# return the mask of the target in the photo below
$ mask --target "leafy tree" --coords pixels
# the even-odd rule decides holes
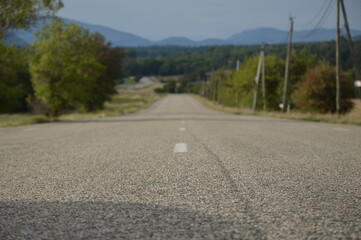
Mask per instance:
[[[330,113],[335,113],[336,109],[336,91],[335,68],[326,63],[322,63],[312,69],[308,70],[301,81],[297,83],[295,92],[292,97],[295,103],[297,108],[303,111],[325,113],[332,112]],[[353,95],[353,89],[352,82],[347,79],[344,74],[341,77],[341,112],[345,113],[351,110],[353,106],[351,99]]]
[[[317,56],[311,53],[305,49],[303,49],[298,52],[294,51],[292,51],[290,64],[290,69],[289,90],[288,88],[289,95],[292,95],[294,89],[297,84],[302,78],[306,71],[317,66],[318,62]],[[283,90],[283,84],[280,84],[278,90],[280,95],[281,94],[282,96]],[[284,83],[284,79],[282,82]]]
[[[176,92],[177,82],[174,80],[168,80],[164,85],[163,90],[164,88],[163,92],[168,93],[174,93]]]
[[[91,103],[93,103],[94,93],[97,88],[97,79],[104,75],[105,67],[98,62],[94,41],[88,31],[81,28],[74,24],[65,25],[62,21],[58,20],[49,25],[44,27],[42,31],[37,33],[37,42],[32,43],[32,57],[30,65],[31,80],[33,84],[36,98],[46,106],[46,115],[53,117],[57,117],[66,106],[74,106],[81,110],[91,110]]]
[[[122,78],[122,61],[124,56],[124,52],[121,48],[117,47],[112,47],[110,43],[106,43],[105,39],[102,35],[98,33],[91,34],[91,38],[95,45],[95,53],[96,57],[100,64],[104,66],[105,68],[102,75],[98,78],[97,78],[95,83],[96,87],[91,89],[91,96],[87,102],[85,109],[91,111],[103,108],[104,102],[111,99],[111,95],[115,93],[116,80]]]
[[[255,56],[256,57],[247,58],[238,71],[233,72],[230,74],[224,74],[228,71],[217,71],[212,73],[212,77],[208,83],[208,98],[215,100],[224,105],[240,107],[252,107],[253,99],[255,83],[254,83],[259,57]],[[276,56],[265,56],[265,62],[266,68],[265,70],[266,98],[268,109],[277,110],[280,102],[283,90],[284,74],[285,62]],[[300,54],[293,53],[291,68],[292,83],[300,81],[301,78],[308,69],[315,66],[317,62],[317,58],[306,51],[302,51]],[[258,91],[257,108],[262,108],[263,102],[261,91],[262,87],[262,80],[259,83]]]
[[[3,39],[8,31],[12,29],[26,29],[35,24],[39,18],[53,15],[57,10],[63,7],[63,4],[61,0],[0,0],[0,39]]]
[[[254,81],[257,69],[258,60],[258,56],[249,58],[242,64],[241,63],[240,69],[232,74],[230,79],[225,83],[228,87],[227,91],[224,90],[220,92],[222,93],[221,99],[227,99],[227,95],[232,98],[228,98],[228,101],[221,101],[221,103],[228,105],[232,105],[236,104],[241,107],[250,107],[252,106],[254,87]]]
[[[7,112],[23,111],[27,109],[26,97],[32,94],[33,90],[30,81],[30,79],[26,57],[23,50],[15,47],[10,47],[0,44],[0,112],[4,113]]]
[[[278,110],[279,103],[281,102],[281,98],[283,91],[284,76],[285,66],[285,62],[281,59],[275,56],[266,56],[265,59],[265,76],[266,94],[267,108],[270,110]],[[261,80],[260,82],[260,87],[258,97],[259,95],[258,103],[262,105],[261,92]]]
[[[225,103],[227,102],[223,99],[228,95],[223,93],[225,93],[225,91],[226,83],[228,79],[228,74],[225,70],[221,69],[211,73],[209,78],[208,85],[208,97],[212,100],[216,101],[219,103],[227,104]]]
[[[125,59],[124,72],[124,76],[133,76],[136,74],[149,75],[153,74],[168,75],[176,75],[200,71],[207,72],[213,71],[219,69],[234,70],[237,60],[243,63],[246,59],[259,54],[260,46],[229,46],[207,47],[173,47],[169,46],[165,47],[153,46],[155,47],[141,47],[128,49],[129,53]],[[299,81],[302,74],[298,76],[298,71],[305,72],[309,67],[304,68],[305,64],[311,66],[314,60],[321,60],[328,61],[334,64],[335,60],[335,45],[334,41],[326,41],[328,42],[305,43],[298,43],[294,44],[294,53],[292,54],[291,69],[293,68],[294,74],[291,71],[290,81],[294,84]],[[271,55],[282,59],[286,59],[286,45],[265,45],[266,55]],[[352,68],[352,64],[346,40],[342,38],[341,57],[342,69],[347,70]],[[356,53],[361,46],[361,39],[354,41],[354,47]],[[359,65],[361,62],[361,54],[355,54]],[[301,61],[294,58],[301,58]]]

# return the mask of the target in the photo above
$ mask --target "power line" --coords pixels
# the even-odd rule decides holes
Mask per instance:
[[[329,3],[329,5],[332,0],[325,0],[321,6],[321,7],[315,16],[309,21],[303,24],[295,23],[296,25],[301,26],[307,26],[313,23],[321,14],[325,9],[327,7],[326,4]]]
[[[320,19],[314,28],[307,34],[303,36],[298,37],[301,38],[308,38],[310,36],[317,30],[324,25],[325,22],[328,18],[330,14],[333,10],[335,5],[334,5],[332,0],[330,0],[328,5],[326,9],[324,11]]]

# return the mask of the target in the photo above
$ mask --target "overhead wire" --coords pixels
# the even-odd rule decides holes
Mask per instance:
[[[335,2],[331,0],[329,0],[329,3],[318,22],[312,30],[307,34],[303,36],[299,36],[299,38],[307,38],[311,36],[314,32],[324,25],[325,22],[328,18],[333,9],[334,9],[335,5],[331,3]]]
[[[321,6],[321,7],[313,18],[309,21],[305,23],[300,24],[296,22],[295,24],[299,26],[307,26],[311,24],[319,17],[321,13],[325,10],[327,2],[329,5],[332,0],[325,0]]]

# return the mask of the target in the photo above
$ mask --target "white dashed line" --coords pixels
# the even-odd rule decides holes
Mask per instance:
[[[349,129],[341,128],[333,128],[334,130],[339,131],[351,131]]]
[[[312,125],[305,125],[309,128],[316,129],[319,127]]]
[[[178,153],[187,152],[187,144],[185,143],[177,143],[174,148],[174,153]]]
[[[186,131],[186,128],[179,128],[179,131]]]
[[[33,131],[38,129],[36,128],[29,128],[25,129],[25,131]]]

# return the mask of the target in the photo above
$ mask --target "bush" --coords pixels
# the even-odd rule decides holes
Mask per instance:
[[[158,94],[162,94],[167,92],[166,91],[164,88],[158,88],[154,89],[154,92]]]
[[[61,21],[55,21],[50,25],[44,27],[42,31],[37,33],[37,41],[32,44],[32,57],[30,63],[30,70],[32,83],[35,91],[35,96],[41,104],[42,108],[46,110],[45,115],[52,117],[58,117],[64,108],[74,107],[81,111],[94,111],[102,108],[105,101],[110,100],[111,95],[115,93],[115,79],[121,76],[123,52],[121,48],[112,48],[110,44],[106,44],[104,37],[97,33],[91,34],[86,30],[74,24],[66,24]]]
[[[296,84],[296,89],[292,96],[295,106],[302,111],[324,113],[336,113],[336,92],[335,67],[330,66],[328,63],[322,63],[312,69],[309,69],[303,77],[301,81]],[[345,75],[341,75],[340,81],[341,87],[341,99],[340,106],[341,113],[345,113],[351,110],[353,106],[351,99],[353,96],[353,87],[351,81],[348,80]]]
[[[27,105],[26,98],[33,93],[33,90],[30,82],[30,78],[25,54],[22,50],[15,47],[9,47],[4,45],[0,43],[0,113],[10,113],[22,111],[27,111]]]

